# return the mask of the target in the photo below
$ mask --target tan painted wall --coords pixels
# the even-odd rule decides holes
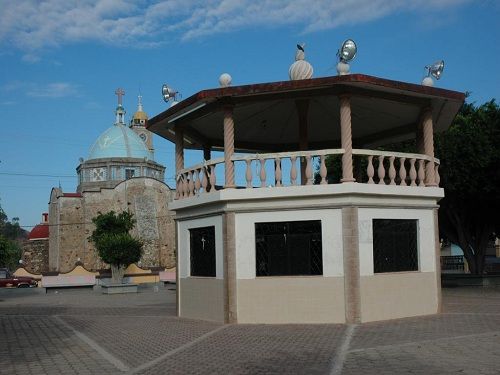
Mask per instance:
[[[344,286],[343,277],[267,277],[252,279],[237,280],[238,316],[238,323],[345,323]]]
[[[220,322],[224,322],[224,291],[223,280],[212,278],[179,278],[178,290],[181,291],[179,303],[179,315],[185,318],[200,319]]]
[[[361,276],[361,321],[365,322],[400,318],[405,317],[434,314],[438,312],[438,299],[436,277],[435,272],[410,272],[406,273],[377,274],[372,276]]]

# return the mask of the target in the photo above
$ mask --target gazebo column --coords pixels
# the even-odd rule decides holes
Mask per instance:
[[[208,146],[204,146],[203,149],[203,156],[204,160],[210,160],[211,158],[211,148]]]
[[[296,106],[298,115],[299,131],[299,151],[308,151],[308,123],[307,121],[309,104],[309,100],[301,99],[303,100],[296,100]],[[306,171],[307,163],[304,157],[301,157],[300,160],[301,180],[301,184],[305,185],[307,180],[306,175]]]
[[[352,148],[352,137],[351,118],[350,95],[341,95],[339,99],[340,99],[340,115],[341,137],[341,146],[344,150],[342,157],[342,176],[341,183],[350,182],[354,182],[353,171]]]
[[[425,108],[422,114],[422,128],[423,142],[424,154],[429,157],[430,157],[432,161],[426,163],[426,177],[425,186],[437,186],[435,179],[434,151],[433,126],[432,112],[431,108]]]
[[[178,174],[183,168],[184,170],[184,139],[183,130],[180,126],[176,125],[174,128],[175,136],[175,143],[176,165],[176,174]]]
[[[225,181],[225,188],[232,188],[235,186],[234,179],[234,165],[231,159],[234,154],[234,129],[233,110],[233,106],[228,106],[224,108],[224,147]]]
[[[174,129],[175,135],[175,151],[176,183],[176,190],[179,197],[179,191],[183,188],[179,185],[178,175],[181,170],[184,169],[184,140],[183,129],[179,125],[175,125]]]

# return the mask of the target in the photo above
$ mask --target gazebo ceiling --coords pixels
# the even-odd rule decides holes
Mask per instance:
[[[432,107],[435,132],[447,129],[465,99],[464,93],[388,80],[357,74],[351,75],[230,87],[201,91],[154,117],[148,123],[149,130],[175,143],[174,125],[183,128],[185,148],[200,149],[206,147],[214,149],[223,148],[223,124],[224,108],[232,106],[235,131],[235,149],[240,150],[267,151],[290,151],[299,149],[299,122],[298,107],[306,108],[309,149],[340,147],[340,118],[339,95],[348,94],[351,99],[351,110],[353,143],[357,147],[379,144],[414,137],[423,108]]]

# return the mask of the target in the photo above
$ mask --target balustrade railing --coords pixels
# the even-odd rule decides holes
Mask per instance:
[[[342,174],[341,165],[332,171],[332,166],[336,164],[332,162],[329,171],[326,162],[328,156],[339,157],[344,153],[344,149],[328,149],[324,150],[241,155],[234,155],[231,160],[237,166],[236,171],[244,175],[244,185],[237,188],[279,187],[286,186],[338,183]],[[439,176],[438,172],[439,160],[423,155],[371,150],[353,149],[353,158],[355,159],[356,179],[359,183],[386,185],[415,186],[426,186],[426,164],[434,163],[435,181],[439,185]],[[223,188],[223,184],[217,185],[217,177],[216,168],[220,165],[224,166],[224,157],[205,161],[192,167],[181,170],[177,176],[176,199],[182,199],[206,193],[210,194]]]
[[[435,158],[434,159],[426,155],[394,152],[373,150],[353,149],[353,158],[360,157],[361,161],[366,163],[366,181],[362,178],[358,178],[358,182],[365,182],[369,184],[394,185],[407,186],[426,186],[427,180],[430,176],[426,176],[426,164],[433,163],[435,184],[439,185],[440,179],[438,171],[439,164],[439,160]]]

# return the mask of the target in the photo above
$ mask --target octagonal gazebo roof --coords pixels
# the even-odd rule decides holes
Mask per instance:
[[[293,151],[299,149],[299,117],[297,108],[305,103],[309,149],[331,148],[340,146],[340,134],[339,95],[350,94],[351,102],[353,144],[362,147],[413,138],[423,109],[428,107],[432,108],[434,131],[441,131],[449,126],[463,103],[465,95],[459,92],[390,80],[359,74],[228,87],[200,91],[149,120],[147,129],[175,143],[174,125],[182,126],[184,137],[184,147],[190,149],[222,149],[224,144],[223,135],[223,109],[229,106],[233,108],[236,150],[271,151]]]

